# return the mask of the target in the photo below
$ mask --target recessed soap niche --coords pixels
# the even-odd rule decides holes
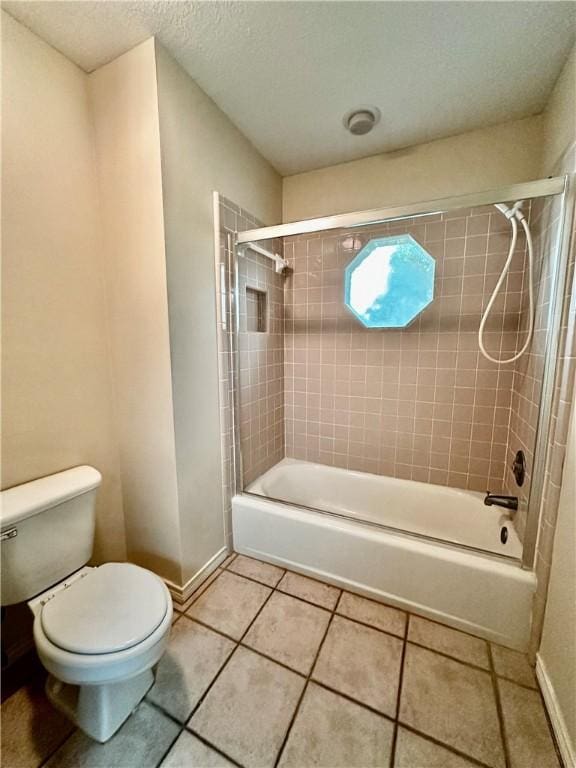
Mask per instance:
[[[265,333],[267,330],[267,295],[265,291],[260,290],[247,286],[246,289],[246,309],[247,323],[246,327],[248,332],[258,332]]]

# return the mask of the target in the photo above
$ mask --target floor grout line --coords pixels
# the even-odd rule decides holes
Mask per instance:
[[[399,720],[397,724],[399,728],[406,730],[428,741],[437,746],[441,747],[481,768],[494,768],[494,767],[464,752],[453,746],[441,741],[434,737],[420,730],[409,724]]]
[[[234,765],[239,768],[243,768],[241,763],[237,761],[203,736],[201,734],[190,727],[185,726],[183,730],[191,734],[211,749],[219,754]]]
[[[505,726],[499,688],[493,660],[492,650],[489,645],[488,650],[492,685],[495,699],[497,715],[503,750],[506,768],[511,768],[511,763],[505,727]]]
[[[178,725],[179,731],[157,764],[158,768],[170,752],[184,731],[192,734],[207,746],[238,767],[242,768],[241,764],[195,730],[190,722],[223,672],[235,656],[239,648],[244,648],[304,679],[304,685],[277,755],[274,765],[278,765],[288,741],[310,682],[392,723],[394,727],[390,751],[390,768],[395,765],[399,726],[483,768],[490,768],[486,764],[454,747],[435,738],[400,720],[400,707],[407,649],[409,644],[490,675],[496,703],[496,708],[505,759],[506,768],[510,768],[511,764],[498,682],[501,679],[530,691],[541,693],[538,687],[534,688],[496,673],[492,651],[492,643],[477,636],[427,618],[332,585],[326,585],[340,592],[332,609],[278,588],[287,573],[301,574],[285,569],[274,586],[232,570],[230,573],[259,585],[267,587],[270,591],[238,640],[186,613],[192,606],[209,589],[237,558],[238,554],[233,552],[207,579],[189,599],[186,611],[181,607],[174,612],[178,614],[172,625],[184,618],[233,642],[233,648],[193,708],[184,724],[162,707],[146,697],[142,700]],[[376,631],[402,642],[402,650],[395,713],[392,717],[320,681],[314,679],[313,674],[335,616]],[[289,597],[329,613],[330,617],[307,675],[270,656],[246,644],[244,640],[275,592]],[[489,669],[484,668],[408,639],[411,620],[413,616],[474,638],[480,639],[486,644],[489,661]],[[384,607],[399,611],[407,617],[402,637],[388,631],[337,612],[345,592]],[[39,764],[44,767],[61,748],[78,732],[77,727]],[[319,580],[303,576],[320,585],[327,584]],[[553,737],[554,746],[557,752],[557,744]],[[251,558],[258,563],[268,563]]]
[[[232,572],[236,575],[260,586],[265,586],[272,590],[309,605],[334,614],[344,619],[394,638],[404,640],[408,643],[478,671],[490,674],[490,668],[481,666],[408,638],[408,626],[410,617],[425,620],[452,631],[457,632],[485,643],[486,647],[491,646],[491,642],[477,636],[421,616],[362,596],[342,589],[335,608],[330,609],[301,597],[269,585],[254,578]],[[338,607],[345,592],[349,594],[368,600],[376,605],[402,612],[406,617],[404,635],[399,635],[390,631],[339,612]],[[189,619],[193,618],[198,623],[236,642],[241,642],[214,627],[188,615],[187,613],[182,613]],[[495,673],[498,679],[503,679],[530,690],[537,690],[536,688],[526,685],[508,677]],[[285,572],[296,573],[291,571]]]
[[[317,661],[319,657],[335,615],[335,611],[339,600],[332,611],[324,633],[316,652],[302,691],[291,719],[277,755],[274,765],[277,768],[278,765],[301,707],[302,702],[312,677]]]
[[[168,748],[166,749],[161,758],[156,764],[156,768],[160,768],[160,767],[180,737],[184,729],[180,724],[179,731],[171,742]]]
[[[396,758],[395,756],[398,732],[398,721],[400,714],[400,708],[405,661],[406,653],[408,644],[407,640],[409,631],[410,615],[408,614],[405,625],[403,642],[398,682],[398,686],[395,713],[395,722],[390,753],[390,760],[389,762],[390,768],[393,768]]]

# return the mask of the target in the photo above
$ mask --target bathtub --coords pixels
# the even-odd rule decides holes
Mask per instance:
[[[536,586],[535,573],[520,568],[521,543],[500,509],[484,506],[482,494],[335,468],[293,459],[283,459],[231,501],[235,551],[272,562],[519,650],[526,650],[530,632],[532,597]],[[505,523],[508,530],[507,543],[500,542],[500,530]]]

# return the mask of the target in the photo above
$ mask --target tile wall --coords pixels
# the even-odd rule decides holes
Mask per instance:
[[[561,211],[560,200],[543,198],[532,202],[530,225],[533,239],[535,315],[533,338],[528,350],[514,366],[508,445],[505,466],[505,493],[519,496],[519,509],[515,519],[515,526],[522,539],[524,534],[528,501],[531,483],[535,444],[543,379],[552,273],[552,259],[548,256],[555,251],[559,229],[559,219]],[[528,273],[527,268],[524,274],[523,292],[524,300],[522,317],[516,347],[521,348],[525,341],[529,316],[528,287]],[[517,450],[522,450],[526,458],[526,477],[522,487],[518,487],[511,469]]]
[[[223,510],[229,534],[230,506],[235,489],[234,432],[234,401],[237,393],[239,406],[238,415],[242,438],[243,482],[245,486],[284,457],[283,324],[283,277],[275,273],[273,262],[250,251],[238,263],[238,319],[234,297],[233,233],[262,225],[256,218],[224,197],[219,195],[219,222],[220,240],[216,260],[217,307],[223,492]],[[264,317],[258,317],[257,292],[264,295]],[[281,241],[260,244],[282,254]],[[240,391],[235,393],[233,372],[238,362]],[[265,331],[247,330],[264,323]],[[239,334],[235,342],[233,331],[238,322]]]
[[[566,284],[563,301],[558,361],[555,377],[551,424],[548,435],[548,448],[543,493],[541,500],[536,560],[537,589],[534,602],[531,644],[531,654],[535,654],[540,644],[552,561],[554,538],[562,481],[570,418],[576,379],[576,215],[572,221],[572,225]],[[555,175],[576,172],[576,144],[572,144],[558,164]]]
[[[244,484],[249,484],[284,457],[284,341],[283,320],[284,306],[283,275],[275,273],[274,262],[247,249],[244,256],[238,259],[238,292],[239,332],[238,337],[240,400],[239,416]],[[261,241],[260,246],[282,254],[282,241]]]
[[[483,307],[487,303],[509,250],[510,224],[492,205],[385,224],[367,229],[321,233],[286,239],[284,254],[292,268],[285,287],[285,389],[286,455],[367,472],[475,490],[503,491],[514,369],[486,361],[478,351],[477,332]],[[370,237],[410,233],[436,260],[435,300],[406,329],[365,329],[343,305],[343,270]],[[496,356],[508,356],[516,349],[522,304],[522,290],[525,261],[525,239],[520,234],[512,268],[489,321],[485,338],[487,347]]]
[[[346,232],[338,231],[286,239],[283,251],[291,266],[285,278],[275,274],[272,263],[252,253],[240,261],[239,273],[239,352],[235,351],[231,332],[235,325],[231,241],[227,233],[262,225],[248,213],[221,197],[220,212],[221,243],[216,262],[218,306],[224,493],[224,512],[228,516],[234,487],[233,405],[235,396],[232,372],[238,353],[240,374],[239,410],[245,486],[285,455],[350,468],[458,487],[520,493],[519,534],[524,533],[525,499],[511,479],[510,466],[514,452],[521,446],[528,457],[529,484],[543,366],[544,332],[550,276],[544,256],[549,252],[559,213],[557,202],[534,202],[529,213],[536,253],[536,331],[530,353],[512,367],[492,364],[478,353],[477,333],[481,312],[491,293],[507,253],[510,233],[508,223],[491,206]],[[343,306],[343,269],[370,237],[409,232],[436,258],[436,299],[407,329],[393,330],[365,330]],[[537,556],[539,584],[535,607],[535,637],[539,637],[547,586],[576,360],[575,338],[574,255],[572,251],[563,317],[560,365],[556,380],[552,425]],[[526,321],[526,247],[521,236],[510,274],[486,333],[486,345],[496,356],[512,354],[523,341]],[[255,302],[246,299],[246,286],[266,293],[266,332],[247,329],[261,322]],[[267,244],[281,253],[282,242]]]

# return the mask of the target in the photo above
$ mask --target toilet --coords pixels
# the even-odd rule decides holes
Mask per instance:
[[[2,491],[0,509],[2,570],[1,603],[5,606],[27,601],[34,615],[33,633],[38,656],[49,674],[45,688],[50,701],[93,739],[104,743],[114,734],[135,708],[154,682],[154,669],[166,649],[172,620],[172,601],[165,583],[152,572],[130,563],[109,563],[96,567],[85,566],[92,554],[95,524],[95,500],[102,476],[90,466],[80,466]]]

